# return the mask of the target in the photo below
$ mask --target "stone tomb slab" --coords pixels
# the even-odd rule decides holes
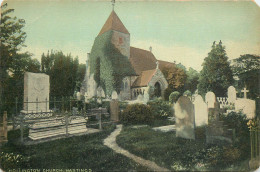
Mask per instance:
[[[254,118],[256,113],[256,104],[254,100],[246,99],[239,99],[235,101],[235,110],[238,111],[242,110],[243,113],[246,114],[247,118],[250,119]]]
[[[194,130],[195,126],[195,119],[194,106],[188,97],[181,96],[178,100],[176,104],[174,106],[176,121],[176,137],[180,137],[188,139],[195,139],[195,134]]]
[[[53,118],[42,120],[38,121],[40,122],[35,123],[30,127],[29,134],[29,138],[31,138],[33,140],[37,140],[52,137],[56,136],[65,135],[66,133],[66,127],[65,118],[63,117],[55,117],[57,118]],[[87,132],[86,123],[87,122],[85,118],[84,120],[84,117],[76,116],[77,117],[73,116],[68,119],[68,134],[76,134],[80,133]]]

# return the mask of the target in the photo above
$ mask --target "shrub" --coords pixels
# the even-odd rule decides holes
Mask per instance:
[[[241,153],[239,150],[239,149],[236,148],[231,146],[227,146],[229,147],[224,147],[223,154],[223,160],[224,158],[227,164],[231,164],[235,163],[239,160]]]
[[[152,100],[147,103],[147,105],[149,105],[152,111],[152,115],[153,115],[155,119],[165,119],[170,116],[172,116],[172,108],[170,104],[166,101],[161,100],[163,99],[158,98],[153,100]]]
[[[172,103],[176,103],[180,95],[181,94],[177,91],[175,91],[171,93],[169,97],[169,102]]]
[[[188,96],[189,98],[192,94],[191,91],[187,90],[183,93],[183,96]]]
[[[173,89],[168,87],[168,88],[165,89],[164,93],[164,97],[166,101],[169,101],[169,97],[170,95],[173,91]]]
[[[247,152],[250,152],[250,135],[249,130],[247,124],[248,120],[244,114],[240,112],[230,112],[229,114],[225,115],[221,115],[220,118],[224,123],[225,126],[226,124],[228,128],[230,128],[235,129],[235,133],[236,137],[235,142],[232,144],[237,147],[238,147],[241,154],[240,158],[244,159],[248,158],[250,154]]]
[[[0,167],[4,169],[4,170],[11,169],[16,169],[22,167],[20,166],[24,166],[28,163],[29,159],[30,158],[26,158],[23,156],[18,154],[10,153],[1,152],[0,155],[0,165],[1,165]]]
[[[152,122],[153,120],[152,112],[150,107],[146,105],[142,104],[131,104],[133,105],[128,105],[121,115],[120,114],[120,119],[122,123],[127,124],[146,124]]]
[[[219,166],[223,164],[222,162],[223,158],[222,160],[222,155],[223,149],[217,146],[213,146],[215,147],[212,147],[208,149],[207,150],[206,158],[208,162],[208,165],[212,167],[221,167]]]

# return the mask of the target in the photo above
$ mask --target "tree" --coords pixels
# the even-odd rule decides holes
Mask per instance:
[[[46,55],[42,53],[42,59],[41,57],[42,64],[41,68],[43,72],[49,75],[50,77],[50,96],[53,97],[71,96],[73,95],[75,91],[79,91],[82,82],[84,78],[86,66],[84,64],[80,65],[79,64],[78,57],[74,58],[69,54],[70,55],[65,55],[60,51],[53,51],[49,52]]]
[[[2,111],[3,105],[5,101],[4,97],[5,91],[7,87],[7,81],[9,77],[8,73],[10,69],[15,61],[16,58],[20,58],[17,56],[17,52],[24,46],[24,42],[26,37],[26,33],[22,30],[26,22],[22,19],[18,19],[14,17],[9,16],[10,13],[14,12],[14,9],[7,9],[7,3],[1,6],[0,32],[0,83],[0,112]]]
[[[249,90],[248,97],[255,99],[256,98],[260,96],[259,86],[260,66],[260,56],[258,55],[244,54],[246,55],[241,55],[239,58],[235,59],[233,65],[232,64],[232,69],[235,77],[236,75],[239,79],[237,85],[238,89],[242,89],[246,86]]]
[[[28,53],[16,54],[15,55],[14,60],[12,65],[9,69],[9,74],[5,81],[6,87],[7,88],[4,93],[3,96],[5,99],[5,109],[9,112],[15,112],[15,99],[18,98],[18,101],[21,102],[23,101],[24,81],[24,73],[27,72],[33,72],[35,73],[40,72],[40,64],[38,60],[37,59],[33,59],[31,58],[31,54],[27,52]],[[21,109],[22,108],[22,104],[18,103],[19,107],[17,108]]]
[[[207,93],[206,92],[210,91],[214,92],[216,96],[225,96],[227,91],[227,89],[233,82],[233,76],[232,71],[230,65],[228,61],[228,58],[226,54],[225,47],[223,46],[221,41],[220,40],[219,44],[215,44],[215,41],[212,46],[212,50],[208,53],[208,55],[204,60],[203,64],[203,68],[200,74],[199,82],[198,87],[199,93],[203,95]]]
[[[187,79],[185,85],[185,90],[190,90],[192,94],[193,93],[194,93],[197,88],[197,86],[199,82],[199,74],[200,76],[199,72],[198,72],[192,68],[190,67],[188,71],[186,73],[187,75]]]
[[[178,89],[184,86],[185,82],[187,78],[187,76],[184,70],[180,68],[176,67],[171,67],[169,68],[165,67],[162,71],[162,72],[164,75],[169,85],[169,87],[176,89]]]

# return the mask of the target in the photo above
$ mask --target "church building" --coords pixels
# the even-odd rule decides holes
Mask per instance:
[[[135,100],[139,94],[144,95],[145,92],[150,93],[153,89],[153,94],[158,97],[163,97],[165,89],[168,87],[167,81],[162,72],[162,68],[175,66],[174,63],[158,60],[156,58],[152,52],[152,48],[150,46],[150,50],[146,50],[130,46],[130,34],[117,15],[114,10],[113,10],[103,26],[95,40],[90,53],[88,53],[86,64],[86,74],[81,89],[81,93],[87,100],[96,96],[100,96],[108,98],[111,98],[112,92],[116,91],[120,100]]]

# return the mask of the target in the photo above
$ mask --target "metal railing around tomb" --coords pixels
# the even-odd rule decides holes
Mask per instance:
[[[87,104],[83,101],[79,101],[71,97],[64,97],[58,98],[54,97],[48,101],[47,99],[44,101],[38,101],[38,99],[34,102],[25,101],[19,103],[16,98],[15,106],[16,108],[16,113],[12,115],[13,127],[15,130],[20,125],[20,141],[23,142],[24,140],[24,128],[32,128],[33,124],[44,121],[46,122],[50,121],[54,119],[56,120],[62,121],[62,125],[67,129],[65,133],[67,137],[68,133],[68,126],[73,127],[71,123],[70,119],[81,116],[88,119],[86,124],[87,128],[98,128],[102,131],[103,125],[114,123],[115,122],[110,120],[110,116],[106,108],[102,108],[102,102],[101,107],[97,107],[90,104]],[[32,103],[36,104],[36,109],[34,112],[30,112],[27,108],[26,111],[23,107],[23,112],[21,112],[21,104],[26,104]],[[44,103],[47,108],[48,103],[51,111],[49,111],[46,107],[46,111],[39,111],[38,108],[40,103]],[[47,126],[42,130],[34,130],[39,132],[52,130],[56,127],[51,126]],[[76,123],[75,126],[80,124]],[[60,127],[62,126],[57,126]]]

